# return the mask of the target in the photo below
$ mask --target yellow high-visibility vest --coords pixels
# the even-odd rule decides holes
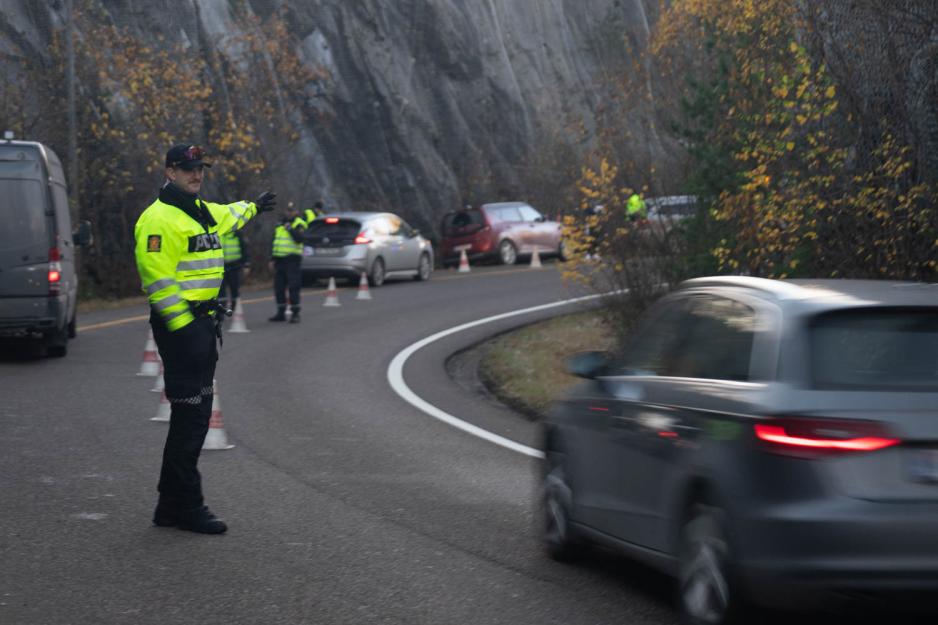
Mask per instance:
[[[280,258],[292,255],[302,255],[303,251],[303,244],[295,241],[286,226],[280,223],[275,230],[274,235],[272,256],[275,258]],[[306,222],[298,216],[289,226],[293,230],[306,228]]]

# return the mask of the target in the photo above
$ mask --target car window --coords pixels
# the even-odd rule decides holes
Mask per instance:
[[[331,217],[327,217],[311,221],[305,233],[306,240],[313,242],[321,242],[325,239],[335,242],[354,239],[361,229],[361,223],[355,220],[343,219]]]
[[[484,226],[484,218],[481,212],[477,210],[463,211],[449,214],[444,217],[442,230],[445,237],[455,234],[464,234],[468,232],[474,231]]]
[[[749,380],[753,345],[756,328],[756,311],[746,305],[732,299],[713,296],[696,296],[691,307],[688,334],[676,350],[669,374],[674,376],[713,379],[745,381]]]
[[[406,236],[408,228],[405,228],[404,221],[395,215],[390,215],[384,218],[383,218],[387,225],[389,234],[393,236]]]
[[[46,225],[46,207],[42,187],[37,180],[0,179],[0,251],[6,250],[23,249],[35,246],[47,248],[49,243]]]
[[[672,301],[650,310],[650,320],[640,326],[623,356],[614,363],[610,370],[610,375],[668,375],[674,350],[682,339],[689,320],[689,312],[686,298]]]
[[[387,219],[380,217],[372,219],[367,222],[367,226],[369,230],[376,235],[386,236],[391,234],[391,226]]]
[[[819,389],[898,390],[934,392],[938,389],[938,310],[882,309],[859,309],[818,315],[810,324],[809,336],[812,386]]]
[[[521,214],[517,207],[503,207],[498,209],[497,209],[500,220],[512,222],[522,221]]]
[[[519,209],[522,219],[527,222],[531,222],[536,221],[541,218],[541,214],[538,211],[531,207],[526,205],[521,205]]]

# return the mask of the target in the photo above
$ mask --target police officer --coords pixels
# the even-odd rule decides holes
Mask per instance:
[[[304,212],[303,218],[307,225],[308,226],[311,222],[325,213],[322,201],[316,201],[312,208],[307,208]]]
[[[274,272],[274,287],[277,311],[268,321],[275,322],[286,321],[287,291],[289,289],[289,301],[291,308],[291,323],[300,323],[300,292],[302,280],[301,266],[303,250],[303,234],[308,224],[299,216],[299,211],[291,205],[287,207],[280,224],[275,228],[272,250],[272,261]]]
[[[135,226],[136,264],[151,307],[150,322],[164,367],[165,393],[171,405],[171,415],[158,487],[159,499],[153,517],[154,524],[161,527],[174,526],[199,533],[218,534],[227,530],[226,524],[214,516],[204,504],[197,463],[207,430],[212,409],[214,372],[217,359],[216,337],[220,337],[220,321],[217,297],[224,270],[224,260],[220,235],[243,227],[256,213],[272,210],[275,205],[273,193],[265,192],[254,202],[242,201],[227,205],[206,202],[199,197],[205,167],[210,167],[200,147],[182,144],[171,147],[165,158],[165,182],[156,200],[142,213]]]
[[[626,216],[629,221],[647,220],[647,209],[646,204],[639,194],[634,193],[627,199],[626,210]]]
[[[224,275],[219,297],[222,306],[227,309],[230,295],[230,308],[235,309],[240,295],[240,286],[243,276],[247,276],[250,270],[249,254],[242,230],[233,230],[220,236],[224,255]]]

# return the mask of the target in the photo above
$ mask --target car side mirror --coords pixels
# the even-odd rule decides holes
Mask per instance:
[[[606,371],[610,364],[610,355],[608,352],[596,351],[587,351],[574,354],[565,360],[567,373],[588,379],[594,379]]]
[[[72,237],[74,245],[84,247],[89,247],[93,246],[94,240],[90,221],[86,220],[82,220],[78,225],[78,228],[73,233]]]
[[[420,236],[420,230],[418,229],[412,229],[410,233],[410,237],[413,238]]]
[[[539,215],[535,220],[537,222],[542,222],[546,221],[546,219],[543,215]]]

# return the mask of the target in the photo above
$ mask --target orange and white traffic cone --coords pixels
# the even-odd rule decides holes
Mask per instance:
[[[542,268],[542,265],[539,253],[539,251],[535,248],[531,258],[530,264],[530,268],[535,269]]]
[[[170,421],[171,409],[171,405],[166,396],[163,390],[160,397],[158,409],[156,415],[150,419],[151,421],[162,422],[166,422]]]
[[[229,444],[223,425],[223,421],[217,381],[213,379],[213,399],[212,410],[209,423],[209,428],[205,437],[202,450],[224,450],[233,448],[234,444]]]
[[[148,330],[148,336],[144,351],[140,371],[136,374],[139,376],[154,376],[159,375],[160,371],[159,360],[159,356],[153,336],[152,329]]]
[[[470,272],[470,268],[467,254],[465,249],[461,249],[460,258],[458,272],[463,273]]]
[[[338,298],[336,285],[334,277],[330,277],[328,285],[326,299],[323,306],[330,307],[336,307],[340,305]]]
[[[235,303],[234,310],[230,327],[228,331],[230,333],[247,333],[251,331],[246,326],[241,300],[239,298]]]
[[[160,358],[159,367],[159,374],[156,378],[154,387],[149,391],[154,392],[162,393],[165,389],[164,368],[162,360]]]
[[[371,300],[372,298],[371,294],[370,294],[367,276],[365,272],[362,271],[359,285],[358,290],[356,297],[357,300]]]

